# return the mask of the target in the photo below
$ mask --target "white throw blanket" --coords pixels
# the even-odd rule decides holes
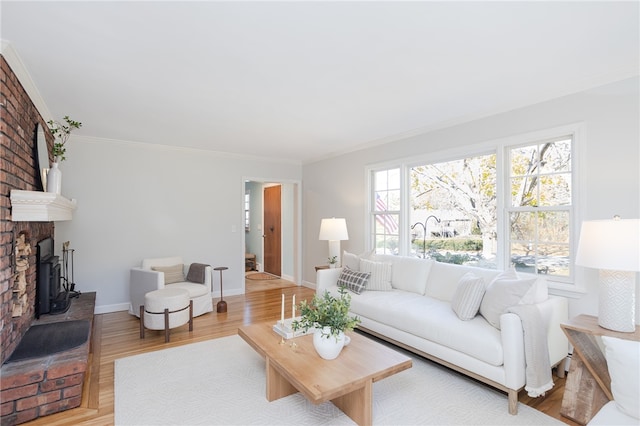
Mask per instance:
[[[516,305],[507,309],[507,312],[514,313],[519,316],[523,327],[526,370],[526,380],[525,389],[530,397],[535,397],[542,396],[553,387],[553,380],[551,376],[551,369],[547,338],[548,320],[541,313],[536,305]]]

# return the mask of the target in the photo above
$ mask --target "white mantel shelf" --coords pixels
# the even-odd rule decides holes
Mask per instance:
[[[12,208],[12,221],[16,222],[21,221],[44,222],[71,220],[73,212],[76,208],[77,204],[75,199],[70,200],[58,194],[38,191],[11,190],[10,196]]]

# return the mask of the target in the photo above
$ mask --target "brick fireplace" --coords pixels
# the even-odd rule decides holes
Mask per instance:
[[[36,249],[38,242],[54,236],[54,222],[13,222],[12,217],[10,194],[12,190],[42,191],[38,177],[35,134],[37,125],[47,128],[45,121],[4,57],[0,55],[0,142],[2,159],[0,166],[0,364],[4,363],[12,354],[35,318],[36,294]],[[20,423],[45,415],[80,405],[83,378],[88,364],[89,342],[61,356],[49,356],[45,360],[20,362],[3,366],[0,381],[0,413],[3,426]],[[20,274],[20,309],[15,308],[15,281]],[[33,250],[23,250],[23,257],[17,265],[15,249],[29,245]],[[84,317],[93,317],[93,303],[87,311],[79,314]],[[53,144],[53,137],[45,131],[50,154]],[[53,322],[65,319],[57,317]]]

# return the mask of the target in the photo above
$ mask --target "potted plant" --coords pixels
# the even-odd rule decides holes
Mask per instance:
[[[336,267],[337,263],[337,256],[332,256],[328,258],[329,267],[332,269]]]
[[[59,168],[59,162],[65,160],[65,154],[66,150],[65,145],[73,129],[77,129],[81,127],[82,123],[70,119],[69,116],[65,116],[64,120],[66,124],[51,120],[47,122],[50,132],[55,138],[52,153],[55,160],[47,174],[47,180],[46,191],[54,193],[61,194],[61,186],[62,174]]]
[[[334,296],[326,290],[322,296],[316,294],[310,303],[305,300],[301,302],[299,308],[301,315],[300,320],[294,321],[292,325],[294,330],[302,329],[306,332],[315,328],[313,339],[315,349],[323,359],[335,359],[345,345],[345,332],[353,330],[360,322],[358,316],[349,316],[349,310],[351,298],[344,287],[339,287],[339,297]]]
[[[67,114],[63,119],[67,124],[63,124],[57,121],[50,120],[47,122],[51,133],[55,139],[52,152],[54,157],[54,163],[58,163],[66,159],[65,156],[66,150],[65,145],[73,129],[79,129],[83,123],[72,120]]]

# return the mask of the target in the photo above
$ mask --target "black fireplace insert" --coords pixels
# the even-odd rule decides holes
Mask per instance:
[[[42,314],[56,314],[65,312],[69,309],[71,302],[68,292],[64,291],[62,287],[61,274],[61,266],[59,261],[59,257],[54,255],[54,242],[53,238],[47,238],[37,243],[37,278],[35,311],[37,319]]]

